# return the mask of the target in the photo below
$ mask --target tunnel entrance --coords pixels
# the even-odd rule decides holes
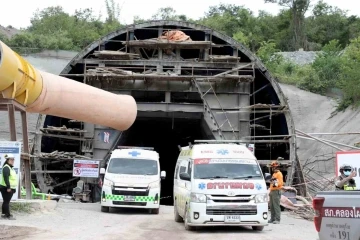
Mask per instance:
[[[125,139],[121,141],[121,145],[126,146],[153,147],[160,155],[160,165],[161,171],[166,171],[166,179],[161,181],[161,196],[162,198],[160,202],[163,205],[173,205],[173,192],[174,172],[177,159],[180,152],[178,146],[186,146],[190,142],[192,142],[196,139],[204,139],[206,138],[202,128],[200,119],[180,119],[158,118],[138,118],[133,125],[127,132]]]

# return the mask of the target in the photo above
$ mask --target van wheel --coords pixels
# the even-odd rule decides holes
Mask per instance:
[[[175,199],[174,208],[174,218],[175,222],[183,222],[183,219],[179,214],[177,210],[176,200]]]
[[[191,231],[195,230],[195,227],[191,226],[188,225],[189,219],[190,218],[188,208],[186,205],[185,210],[186,208],[184,216],[184,222],[185,228],[187,231]]]
[[[159,208],[155,208],[157,209],[151,209],[150,212],[152,214],[159,214]]]
[[[101,212],[109,212],[110,210],[110,208],[108,207],[101,206]]]
[[[252,226],[252,229],[255,231],[263,231],[264,227],[265,226]]]

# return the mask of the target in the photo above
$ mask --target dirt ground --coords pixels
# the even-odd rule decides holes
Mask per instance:
[[[25,239],[30,235],[33,233],[37,233],[36,234],[40,232],[38,229],[30,227],[9,226],[5,225],[0,225],[0,239],[11,239],[16,240]]]
[[[287,213],[282,214],[282,223],[279,225],[269,225],[261,232],[255,232],[248,228],[243,227],[233,228],[206,228],[200,229],[195,232],[187,232],[184,228],[184,224],[174,222],[173,217],[173,208],[169,206],[162,206],[159,215],[151,215],[143,211],[113,211],[110,213],[101,213],[99,204],[63,203],[59,203],[57,209],[53,211],[44,213],[37,213],[29,215],[17,215],[17,220],[13,221],[5,220],[0,220],[0,239],[9,239],[16,240],[21,239],[46,240],[50,239],[65,240],[81,239],[122,240],[163,239],[180,240],[184,239],[191,240],[227,240],[231,239],[242,240],[248,239],[261,240],[317,240],[317,235],[313,223],[302,219],[295,218]]]

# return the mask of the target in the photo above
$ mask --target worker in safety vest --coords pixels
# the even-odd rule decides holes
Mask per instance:
[[[283,175],[279,169],[280,165],[277,161],[273,161],[270,166],[271,166],[273,173],[272,177],[270,181],[270,203],[271,219],[268,221],[269,223],[278,224],[280,223],[281,213],[280,201],[281,197],[281,190],[283,186]]]
[[[356,175],[356,171],[354,170],[352,166],[345,164],[340,167],[340,176],[337,177],[335,181],[335,184],[336,190],[348,190],[346,191],[352,190],[356,190],[356,184],[354,179],[353,179]]]
[[[17,175],[14,169],[13,170],[15,160],[14,155],[10,154],[4,156],[6,161],[3,163],[0,179],[0,189],[3,200],[2,209],[2,213],[1,217],[4,219],[14,220],[15,219],[10,213],[10,206],[9,206],[11,198],[16,191],[17,185]]]

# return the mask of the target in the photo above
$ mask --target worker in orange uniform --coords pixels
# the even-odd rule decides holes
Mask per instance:
[[[281,195],[281,190],[283,186],[283,175],[279,169],[279,165],[280,166],[278,161],[273,161],[270,166],[271,166],[273,173],[272,177],[270,181],[270,203],[271,219],[268,221],[269,223],[278,224],[280,223],[281,213],[280,203]]]

